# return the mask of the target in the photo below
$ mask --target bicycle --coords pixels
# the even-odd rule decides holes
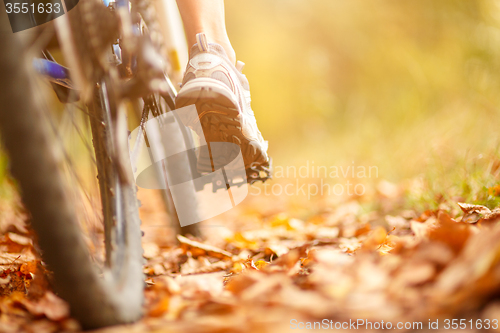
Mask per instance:
[[[141,317],[144,285],[140,224],[135,186],[128,156],[125,100],[133,101],[132,105],[141,112],[144,119],[151,112],[155,115],[174,108],[175,90],[164,70],[149,59],[145,53],[159,55],[160,42],[155,30],[157,22],[151,18],[147,2],[139,0],[103,3],[92,0],[82,0],[71,11],[54,22],[56,28],[46,27],[34,42],[41,51],[50,40],[44,34],[56,32],[59,43],[71,70],[57,63],[48,51],[41,52],[42,57],[30,64],[19,57],[27,51],[15,35],[2,34],[1,39],[6,51],[0,55],[0,99],[2,106],[0,113],[0,129],[5,147],[10,157],[12,174],[18,180],[24,202],[32,217],[32,226],[37,235],[43,259],[53,273],[55,291],[70,304],[72,315],[86,328],[95,328],[115,324],[132,322]],[[85,105],[79,114],[72,112],[70,121],[86,146],[97,173],[101,206],[92,198],[97,195],[83,190],[92,177],[83,178],[75,173],[75,163],[66,149],[61,156],[55,149],[65,145],[54,122],[48,119],[48,112],[39,109],[44,100],[37,94],[37,86],[33,82],[32,66],[48,78],[60,101],[67,103],[82,99]],[[71,197],[79,198],[87,219],[100,219],[92,215],[92,210],[101,210],[102,230],[105,245],[104,258],[100,258],[97,250],[92,257],[88,245],[96,247],[98,242],[86,240],[77,217],[78,210]],[[171,167],[184,170],[192,178],[193,151],[179,156]],[[85,129],[76,126],[84,115],[87,119],[94,147],[85,141]],[[70,191],[65,183],[68,179],[74,187],[80,187],[79,191]],[[198,229],[190,227],[183,232],[196,233]],[[99,229],[94,221],[87,229]],[[60,172],[62,162],[66,165],[65,174]],[[182,140],[189,139],[190,133],[184,132]],[[170,212],[175,221],[175,211],[171,205]],[[160,87],[152,88],[151,83],[160,83]]]
[[[168,34],[167,18],[156,19],[152,13],[167,13],[167,7],[151,10],[151,3],[146,0],[119,0],[115,2],[95,0],[80,0],[79,4],[54,22],[55,28],[48,24],[28,45],[38,56],[34,61],[32,56],[23,61],[26,50],[17,36],[3,34],[1,43],[7,51],[0,53],[0,133],[10,158],[12,174],[18,180],[24,202],[32,217],[32,226],[37,235],[43,259],[53,273],[55,290],[70,304],[72,314],[86,329],[136,321],[141,316],[144,284],[140,224],[133,171],[133,148],[130,156],[127,141],[127,114],[137,118],[141,129],[150,117],[159,118],[175,108],[176,91],[170,77],[178,80],[182,73],[176,49],[166,50],[161,36]],[[194,149],[188,149],[168,160],[168,167],[155,168],[161,179],[195,179],[201,177],[196,169],[197,161]],[[68,106],[60,116],[60,124],[56,125],[48,111],[39,107],[44,103],[33,80],[33,68],[48,79],[59,100]],[[237,173],[224,173],[224,181],[204,177],[215,191],[270,178],[250,169],[254,178],[248,179]],[[177,130],[169,132],[169,142],[174,146],[194,147],[192,132],[182,125],[174,113],[170,121]],[[58,64],[46,47],[55,33],[68,67]],[[61,128],[69,124],[74,127],[73,135],[82,138],[77,147],[61,137]],[[163,193],[172,221],[180,226],[171,194],[168,187]],[[92,170],[84,177],[78,174],[81,151],[85,151]],[[196,203],[197,187],[181,192],[181,201]],[[150,146],[158,141],[152,133],[144,134],[144,139]],[[171,69],[169,75],[162,64],[165,54],[169,55]],[[195,225],[178,230],[195,235],[199,232]],[[188,212],[194,221],[201,220],[195,207]],[[168,6],[169,0],[155,1],[156,6]],[[74,103],[79,100],[83,102],[83,108]],[[93,146],[86,139],[92,136]],[[63,173],[60,169],[62,163],[66,167]]]

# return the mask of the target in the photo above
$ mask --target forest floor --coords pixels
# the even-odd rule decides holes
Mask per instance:
[[[500,209],[463,203],[457,198],[437,204],[435,209],[412,209],[401,204],[405,199],[405,186],[381,181],[365,196],[332,201],[327,195],[308,200],[295,200],[285,197],[252,196],[235,209],[216,220],[201,226],[207,236],[203,239],[174,238],[158,193],[150,190],[139,190],[144,234],[143,239],[146,281],[144,318],[136,324],[100,329],[95,332],[286,332],[301,328],[358,330],[367,331],[388,328],[404,331],[457,328],[464,332],[485,329],[499,332],[500,304]],[[0,201],[0,252],[0,332],[33,332],[80,331],[78,323],[70,317],[67,305],[52,292],[34,249],[31,232],[26,224],[27,218],[18,199]],[[500,188],[489,188],[490,195],[497,196]]]

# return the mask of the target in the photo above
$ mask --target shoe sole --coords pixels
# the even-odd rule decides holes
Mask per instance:
[[[243,135],[241,123],[239,117],[241,113],[238,103],[234,94],[228,90],[227,86],[219,81],[209,78],[197,78],[185,84],[180,91],[176,99],[176,108],[179,108],[191,105],[196,105],[198,116],[207,142],[229,142],[237,144],[241,149],[246,168],[254,162],[258,165],[267,165],[267,161],[260,151],[258,142],[250,140]],[[198,168],[200,172],[212,172],[212,166],[209,158],[200,156],[198,163]],[[188,126],[191,124],[183,124]]]

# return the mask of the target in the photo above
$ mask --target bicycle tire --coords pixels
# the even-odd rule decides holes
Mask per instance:
[[[135,195],[135,185],[119,190],[123,199],[122,204],[117,210],[123,209],[125,218],[116,224],[124,226],[123,232],[125,243],[120,242],[114,251],[122,251],[124,261],[105,271],[102,279],[91,258],[79,226],[75,211],[59,168],[62,162],[61,153],[56,151],[46,111],[41,106],[45,104],[39,100],[28,61],[21,56],[26,51],[18,37],[9,33],[1,33],[0,42],[5,51],[0,53],[0,131],[4,146],[9,156],[11,173],[18,182],[22,199],[31,216],[31,224],[37,236],[42,258],[53,273],[55,291],[70,304],[71,312],[84,328],[96,328],[116,324],[132,322],[140,318],[142,312],[144,283],[142,269],[143,260],[142,256],[140,223],[137,212],[137,201]],[[96,113],[104,114],[109,111],[99,107],[99,101],[94,106]],[[94,136],[94,144],[100,139]],[[5,16],[1,21],[8,22]]]

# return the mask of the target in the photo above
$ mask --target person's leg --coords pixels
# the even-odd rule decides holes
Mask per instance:
[[[183,22],[189,47],[196,44],[196,34],[201,33],[205,33],[209,42],[220,44],[225,50],[229,58],[234,64],[236,60],[235,52],[232,47],[226,30],[224,12],[224,0],[177,0],[178,6]]]
[[[197,113],[181,113],[180,117],[185,126],[191,127],[200,136],[205,138],[208,150],[200,150],[197,161],[197,168],[200,173],[209,173],[214,171],[215,163],[225,165],[227,161],[234,159],[233,152],[226,149],[213,151],[211,143],[229,142],[240,146],[248,182],[252,183],[258,180],[264,181],[270,177],[270,160],[267,154],[267,144],[257,126],[256,120],[250,104],[250,97],[249,84],[246,76],[242,74],[243,62],[236,63],[235,53],[229,40],[226,30],[224,16],[224,0],[177,0],[178,5],[184,25],[189,45],[192,49],[181,88],[176,97],[176,109],[195,104]],[[196,43],[198,47],[192,48]]]

